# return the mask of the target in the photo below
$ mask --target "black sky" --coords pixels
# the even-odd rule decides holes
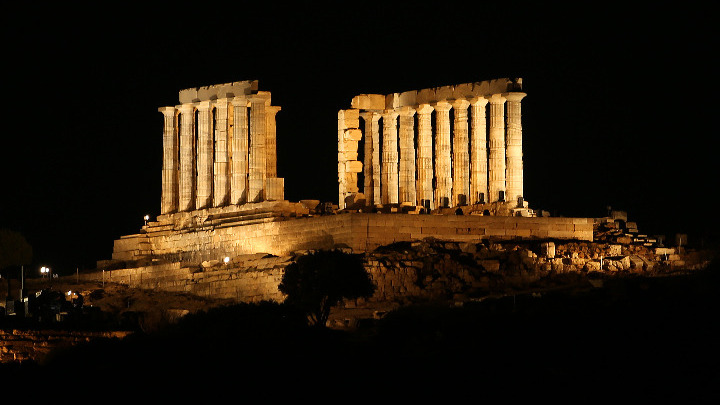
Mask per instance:
[[[343,6],[298,2],[288,5],[249,6],[238,3],[231,7],[215,4],[187,6],[166,5],[160,12],[133,8],[70,9],[66,6],[39,9],[9,8],[2,18],[4,82],[1,160],[0,227],[22,232],[34,248],[34,265],[52,265],[59,273],[70,273],[111,257],[113,239],[139,231],[144,214],[159,215],[162,148],[162,116],[156,108],[176,104],[179,89],[257,78],[260,89],[272,92],[273,104],[283,107],[277,116],[279,176],[285,178],[287,200],[309,198],[336,202],[336,115],[356,94],[396,92],[506,77],[522,77],[527,96],[523,101],[525,195],[531,207],[566,216],[603,216],[608,205],[626,212],[648,234],[684,232],[699,240],[718,238],[714,193],[717,188],[717,129],[710,126],[714,112],[711,54],[718,50],[710,11],[692,7],[645,9],[532,5],[517,2],[453,4],[354,3]]]

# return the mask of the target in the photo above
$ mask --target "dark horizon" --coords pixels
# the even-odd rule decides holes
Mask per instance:
[[[712,210],[717,140],[710,133],[710,63],[707,59],[711,22],[704,10],[596,10],[589,19],[585,11],[536,5],[529,8],[514,3],[507,6],[442,7],[380,5],[374,8],[337,6],[330,8],[306,5],[228,9],[224,16],[196,16],[195,22],[170,14],[133,11],[108,14],[91,13],[81,19],[62,18],[69,10],[10,10],[2,29],[9,41],[4,53],[10,73],[6,75],[4,109],[9,120],[2,138],[3,190],[0,200],[0,227],[22,232],[34,250],[29,272],[46,264],[62,275],[93,267],[97,260],[110,259],[114,239],[140,231],[144,215],[159,215],[162,154],[162,115],[157,108],[177,104],[179,89],[256,79],[260,90],[271,91],[273,104],[283,107],[277,116],[278,175],[285,178],[286,200],[315,199],[337,203],[336,111],[350,107],[351,97],[365,93],[390,93],[508,77],[523,77],[523,143],[525,198],[533,209],[546,210],[557,216],[604,217],[607,206],[625,211],[643,234],[688,233],[690,243],[718,242],[718,216]]]

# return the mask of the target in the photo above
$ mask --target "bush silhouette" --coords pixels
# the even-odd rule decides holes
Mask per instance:
[[[362,255],[348,253],[338,250],[321,250],[300,257],[294,262],[287,266],[282,281],[278,287],[281,292],[287,295],[286,304],[295,306],[305,314],[312,325],[324,327],[328,319],[331,308],[344,299],[352,299],[371,296],[374,292],[376,287],[364,267]]]

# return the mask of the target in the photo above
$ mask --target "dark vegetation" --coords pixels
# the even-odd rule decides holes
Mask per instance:
[[[304,312],[293,305],[264,302],[220,307],[185,316],[177,323],[152,333],[139,333],[122,341],[97,341],[55,353],[44,365],[15,370],[16,379],[51,381],[100,387],[105,383],[161,392],[211,393],[220,390],[266,395],[269,400],[285,395],[340,395],[338,402],[378,394],[407,399],[440,395],[448,400],[461,397],[478,400],[550,399],[583,403],[593,402],[712,403],[720,397],[720,315],[720,268],[717,261],[704,270],[676,276],[652,277],[631,276],[606,279],[603,288],[509,296],[456,306],[428,303],[405,307],[388,313],[383,319],[359,322],[357,330],[343,331],[309,326]]]

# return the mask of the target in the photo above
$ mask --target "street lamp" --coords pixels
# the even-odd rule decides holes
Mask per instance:
[[[145,226],[149,225],[148,224],[148,220],[149,222],[150,217],[149,215],[146,215],[144,216]]]
[[[45,277],[49,276],[50,270],[48,267],[44,266],[40,268],[40,271],[42,276]]]

